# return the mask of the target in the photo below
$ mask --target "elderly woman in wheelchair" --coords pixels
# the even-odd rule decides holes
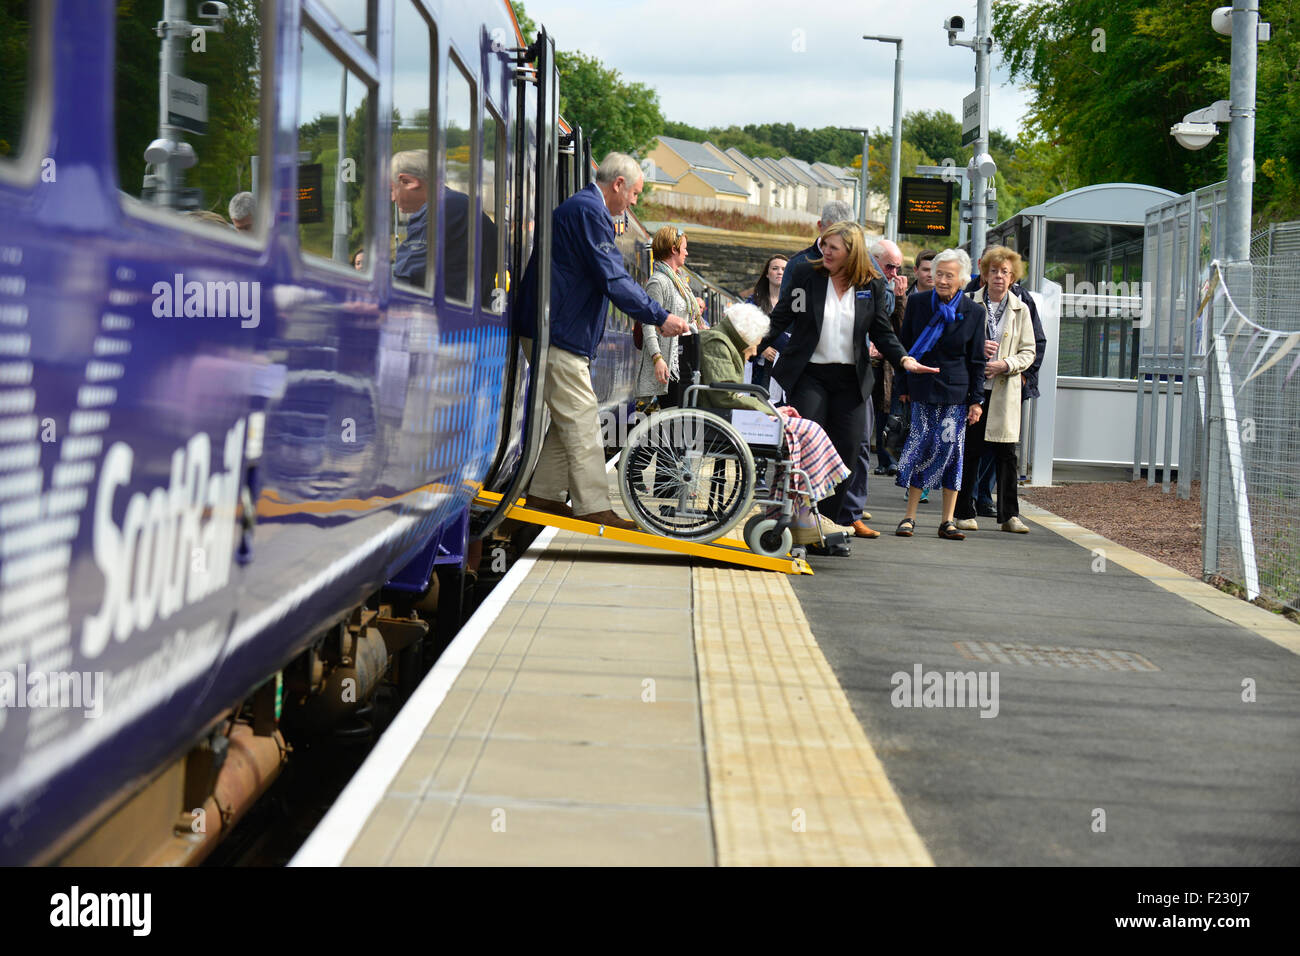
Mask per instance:
[[[766,509],[747,520],[744,541],[755,554],[784,555],[795,545],[807,546],[811,554],[847,555],[851,552],[843,534],[823,534],[824,528],[811,504],[832,493],[838,483],[850,474],[824,430],[789,407],[773,407],[764,388],[742,383],[744,365],[768,330],[770,320],[754,305],[739,303],[727,308],[724,318],[699,336],[698,380],[684,390],[682,407],[653,414],[630,433],[618,469],[623,502],[634,520],[647,531],[684,540],[706,542],[722,536],[758,506]]]

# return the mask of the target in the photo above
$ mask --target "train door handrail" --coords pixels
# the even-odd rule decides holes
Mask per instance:
[[[484,539],[502,522],[519,494],[528,484],[540,453],[544,410],[544,389],[549,341],[549,321],[552,233],[558,163],[558,75],[556,71],[553,41],[542,27],[525,59],[536,59],[537,87],[537,132],[540,169],[535,190],[536,205],[534,254],[538,265],[536,272],[536,330],[530,358],[531,372],[527,395],[523,442],[517,469],[499,500],[476,525],[475,538]],[[514,349],[516,337],[512,331],[510,347]]]

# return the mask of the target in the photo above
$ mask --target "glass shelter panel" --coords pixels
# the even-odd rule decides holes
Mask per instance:
[[[1135,326],[1141,318],[1143,227],[1048,220],[1046,227],[1044,278],[1059,283],[1064,291],[1060,331],[1059,374],[1065,376],[1131,378],[1135,376],[1138,341]]]

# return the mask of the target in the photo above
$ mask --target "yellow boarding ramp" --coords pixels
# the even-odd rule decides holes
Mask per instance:
[[[527,508],[523,503],[525,499],[521,498],[506,513],[506,517],[527,523],[554,527],[563,530],[581,533],[741,566],[790,574],[813,574],[812,569],[804,559],[792,557],[769,557],[755,554],[741,540],[722,538],[706,543],[691,542],[639,531],[626,531]],[[494,507],[501,501],[501,494],[482,490],[475,498],[474,504],[481,507]]]

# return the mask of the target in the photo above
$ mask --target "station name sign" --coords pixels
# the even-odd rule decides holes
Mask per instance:
[[[951,234],[951,214],[954,184],[950,181],[932,178],[904,177],[900,181],[900,201],[901,211],[899,232],[913,235],[947,236]]]

